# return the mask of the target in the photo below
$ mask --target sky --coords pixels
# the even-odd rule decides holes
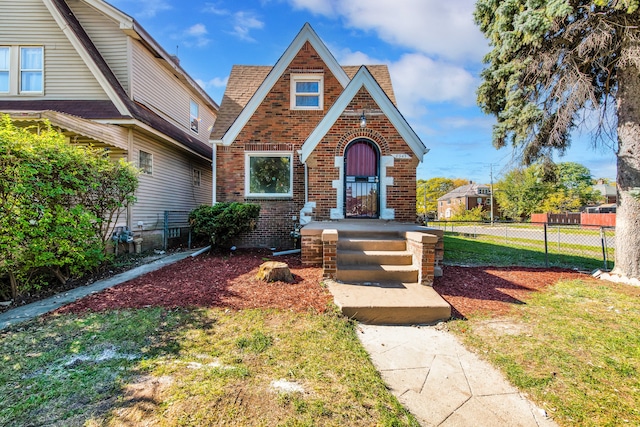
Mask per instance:
[[[494,182],[520,163],[510,146],[496,151],[491,142],[493,117],[484,114],[476,104],[476,90],[479,84],[483,57],[489,50],[489,45],[473,21],[474,0],[232,0],[107,0],[114,6],[136,19],[167,52],[179,56],[182,66],[217,103],[221,102],[227,79],[233,65],[274,65],[307,21],[342,65],[386,64],[389,68],[399,110],[430,151],[416,170],[418,180],[437,177],[463,178],[480,183]],[[572,145],[563,157],[555,157],[556,162],[577,162],[589,168],[593,177],[616,179],[614,140],[606,146],[593,147],[588,129],[574,133]]]

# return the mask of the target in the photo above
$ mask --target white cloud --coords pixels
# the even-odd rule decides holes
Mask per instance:
[[[251,30],[260,29],[264,28],[264,22],[259,19],[252,11],[244,11],[232,12],[228,10],[219,8],[214,3],[206,3],[203,12],[223,16],[231,16],[230,20],[233,30],[228,32],[241,40],[252,42],[256,41],[250,34]]]
[[[382,39],[391,44],[408,48],[433,56],[461,63],[478,62],[488,50],[488,44],[474,23],[472,14],[474,9],[475,0],[455,0],[451,1],[433,0],[351,0],[347,1],[335,0],[324,1],[320,0],[287,0],[294,8],[305,9],[317,14],[332,17],[337,15],[345,18],[347,26],[365,31],[373,31]]]
[[[397,100],[401,110],[406,114],[414,117],[425,113],[424,103],[431,102],[451,102],[466,106],[472,105],[475,101],[475,90],[478,82],[471,74],[463,68],[443,62],[434,60],[422,54],[404,54],[399,61],[389,64],[390,71]]]
[[[252,42],[255,41],[249,34],[250,31],[254,29],[262,29],[265,23],[260,20],[251,12],[240,11],[233,14],[233,18],[234,22],[232,34],[238,37],[239,39]]]
[[[294,9],[301,10],[308,10],[313,13],[327,16],[331,16],[336,13],[335,8],[335,3],[331,1],[323,0],[290,0],[290,4],[292,5]]]
[[[160,12],[173,9],[172,8],[168,1],[162,0],[111,0],[110,3],[117,7],[130,3],[134,4],[137,8],[137,11],[132,15],[142,18],[148,18],[156,16]]]
[[[205,3],[205,7],[201,10],[205,13],[209,13],[222,16],[230,15],[231,13],[227,9],[223,9],[219,8],[213,3]]]
[[[210,39],[206,37],[208,33],[206,25],[199,23],[193,25],[187,29],[183,32],[183,36],[184,42],[186,46],[204,47],[210,43]]]
[[[471,73],[461,67],[446,62],[434,60],[421,53],[404,54],[397,62],[381,60],[371,57],[360,51],[354,52],[348,49],[335,50],[338,62],[343,65],[386,64],[389,68],[396,97],[400,110],[408,117],[418,117],[427,113],[427,103],[449,102],[465,106],[474,105],[476,97],[475,92],[478,82]]]
[[[196,82],[205,90],[213,88],[225,88],[228,82],[228,76],[224,77],[225,78],[215,77],[207,81],[204,81],[200,79],[197,79]]]

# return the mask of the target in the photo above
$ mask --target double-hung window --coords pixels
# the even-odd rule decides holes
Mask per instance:
[[[142,173],[149,175],[153,175],[153,155],[150,153],[141,150],[139,153],[139,167]]]
[[[323,75],[319,74],[291,74],[291,109],[300,110],[323,110]]]
[[[198,133],[199,127],[200,118],[199,115],[199,106],[195,101],[191,100],[190,103],[190,127],[193,132]]]
[[[44,69],[43,52],[43,47],[20,47],[20,93],[43,93],[43,74]]]
[[[0,93],[8,93],[10,86],[10,48],[5,46],[0,46]]]
[[[293,170],[292,165],[293,157],[291,152],[247,152],[245,155],[245,195],[248,197],[292,197],[293,193],[292,188]]]

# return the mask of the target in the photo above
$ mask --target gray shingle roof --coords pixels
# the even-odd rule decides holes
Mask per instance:
[[[438,199],[438,201],[444,201],[457,198],[470,197],[483,196],[487,196],[487,194],[479,194],[479,188],[488,189],[490,188],[486,185],[474,183],[470,183],[456,188]]]

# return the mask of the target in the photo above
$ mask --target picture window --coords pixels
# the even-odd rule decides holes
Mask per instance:
[[[285,153],[264,152],[260,153],[246,153],[245,162],[245,195],[248,197],[293,197],[292,187],[293,173],[292,164],[292,153]]]

